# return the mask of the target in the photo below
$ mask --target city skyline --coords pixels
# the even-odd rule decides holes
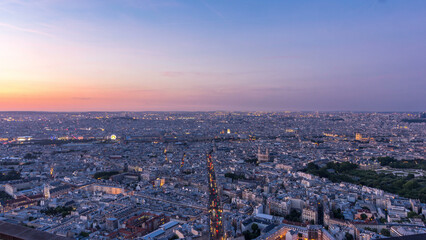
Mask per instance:
[[[59,111],[63,112],[98,111],[354,111],[424,111],[426,99],[424,92],[426,86],[424,65],[426,61],[426,28],[423,23],[426,19],[426,2],[420,1],[347,1],[296,2],[284,1],[259,2],[255,1],[75,1],[7,1],[0,2],[0,111]]]
[[[286,240],[302,239],[321,240],[388,239],[426,239],[426,181],[425,132],[426,114],[393,113],[293,112],[131,112],[109,113],[102,112],[80,113],[0,112],[0,225],[0,236],[30,239],[91,239],[95,240],[118,239],[169,240],[175,239]]]

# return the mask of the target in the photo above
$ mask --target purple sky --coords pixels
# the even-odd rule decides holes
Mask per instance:
[[[79,111],[209,110],[289,110],[426,111],[426,1],[381,0],[325,1],[261,1],[239,0],[230,1],[116,0],[69,0],[2,0],[0,6],[0,111],[20,110]]]

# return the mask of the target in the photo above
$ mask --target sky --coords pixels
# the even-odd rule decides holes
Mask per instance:
[[[0,0],[0,111],[282,111],[426,111],[426,0],[320,0],[271,0],[265,1],[237,0],[16,0]]]

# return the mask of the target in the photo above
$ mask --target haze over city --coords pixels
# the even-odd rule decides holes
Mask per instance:
[[[2,0],[0,6],[0,111],[190,111],[213,110],[248,111],[314,110],[327,111],[421,111],[425,110],[426,68],[426,1],[371,0],[359,1],[158,1],[151,0],[101,1],[49,1]]]

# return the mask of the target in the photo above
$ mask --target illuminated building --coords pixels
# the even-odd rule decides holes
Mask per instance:
[[[301,226],[292,225],[286,224],[281,224],[263,234],[255,239],[262,240],[276,240],[280,239],[303,240],[337,240],[325,229],[319,225],[309,225],[305,227]]]
[[[154,186],[157,187],[162,187],[165,183],[165,179],[163,178],[157,178],[154,182]]]
[[[169,218],[163,214],[159,215],[154,214],[145,212],[139,215],[132,217],[125,222],[126,227],[110,234],[109,237],[112,238],[119,238],[132,239],[140,237],[149,233],[153,231],[170,220]],[[111,224],[110,228],[116,227],[114,221],[116,220],[111,219]]]
[[[44,193],[44,197],[48,199],[49,197],[50,199],[50,185],[48,184],[44,184],[44,188],[43,193]]]
[[[308,222],[312,221],[316,224],[318,221],[318,213],[316,209],[314,208],[309,208],[305,207],[307,208],[303,208],[302,215],[302,220],[304,221],[308,221]]]
[[[363,134],[357,133],[356,132],[355,139],[357,141],[363,141],[363,142],[371,140],[369,138],[365,138],[361,135]]]
[[[68,185],[64,185],[51,189],[49,189],[49,194],[48,194],[50,198],[55,198],[61,195],[67,194],[68,192],[72,190],[72,188]],[[46,192],[45,195],[46,197]]]
[[[5,201],[5,202],[3,205],[3,211],[6,212],[11,211],[9,210],[15,209],[19,207],[27,208],[31,206],[37,206],[38,203],[43,197],[42,193],[37,195],[33,195],[29,196],[24,195],[20,196],[15,199]]]
[[[267,204],[269,213],[273,214],[284,215],[288,215],[289,213],[289,209],[288,205],[286,201],[279,200],[270,197],[270,198],[267,199]]]
[[[30,141],[32,138],[32,136],[19,136],[21,137],[17,137],[17,141],[21,142],[24,141]]]
[[[261,153],[260,147],[258,150],[257,159],[258,157],[258,162],[268,162],[269,160],[269,149],[266,149],[266,152],[264,153],[265,154]]]
[[[85,188],[89,191],[96,192],[103,192],[107,194],[114,194],[112,195],[122,194],[124,193],[124,189],[121,187],[104,185],[104,184],[92,184],[88,186]]]
[[[22,182],[12,183],[8,183],[4,185],[4,191],[8,194],[14,198],[17,198],[19,194],[19,191],[30,189],[31,189],[32,185],[33,184],[29,181],[20,181]]]

